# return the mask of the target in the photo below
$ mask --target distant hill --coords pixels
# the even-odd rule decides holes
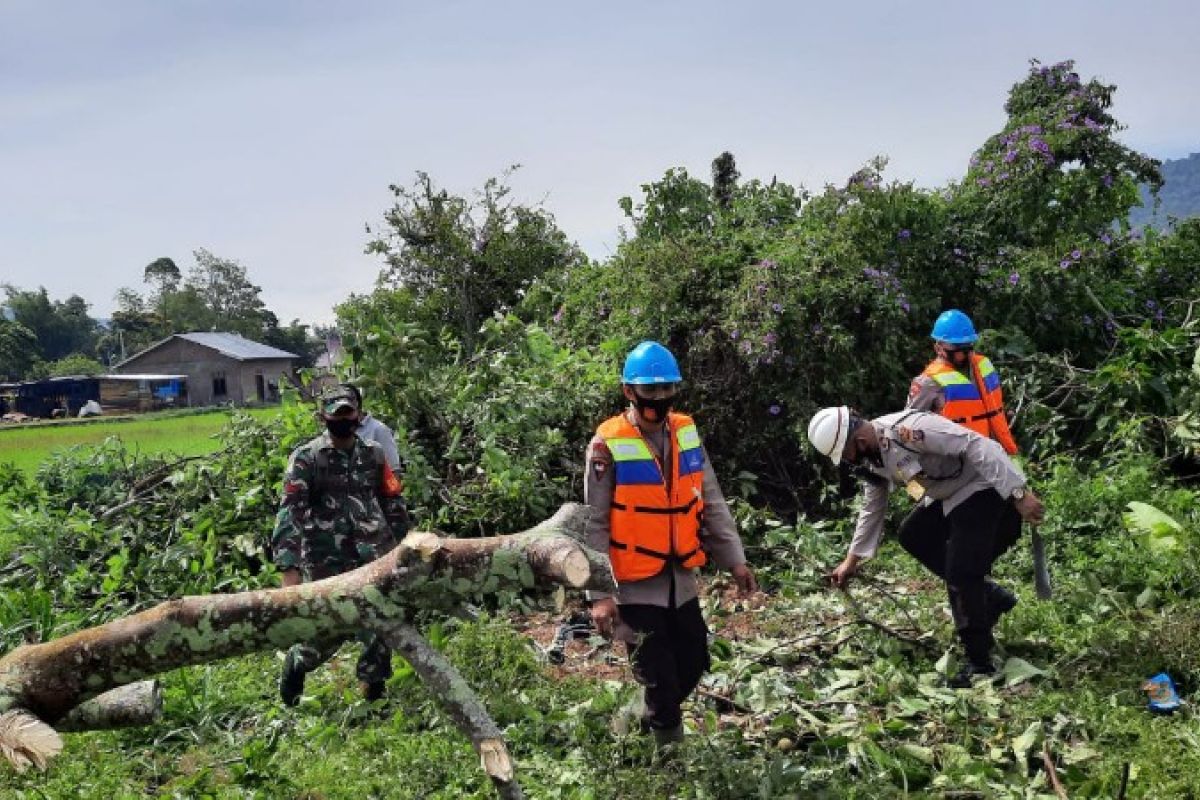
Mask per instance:
[[[1136,227],[1151,225],[1158,228],[1165,227],[1169,217],[1185,218],[1200,215],[1200,153],[1193,153],[1186,158],[1163,161],[1162,168],[1165,183],[1159,194],[1161,203],[1156,210],[1147,188],[1143,186],[1141,190],[1143,206],[1132,210],[1130,214],[1130,222]]]

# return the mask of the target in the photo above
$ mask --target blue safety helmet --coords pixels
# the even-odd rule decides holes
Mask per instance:
[[[622,374],[622,383],[637,385],[678,383],[683,380],[676,359],[668,349],[660,343],[652,341],[642,341],[627,356]]]
[[[965,313],[956,309],[950,309],[940,314],[935,323],[931,332],[931,338],[936,341],[955,345],[972,344],[979,339],[971,320]]]

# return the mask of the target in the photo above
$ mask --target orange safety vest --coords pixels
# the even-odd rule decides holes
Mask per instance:
[[[667,423],[672,443],[669,481],[665,481],[662,466],[638,428],[623,414],[608,419],[598,428],[597,435],[604,440],[613,458],[615,487],[610,514],[610,542],[609,553],[614,575],[618,582],[636,581],[656,575],[671,561],[688,568],[700,567],[707,560],[699,539],[704,504],[703,497],[704,456],[695,422],[685,414],[669,413]]]
[[[944,392],[945,404],[940,413],[947,418],[999,443],[1009,455],[1017,454],[1018,449],[1010,430],[1004,412],[1003,396],[998,374],[988,358],[973,352],[971,358],[972,367],[970,376],[964,375],[942,358],[936,359],[928,365],[922,374],[931,378],[939,384]]]

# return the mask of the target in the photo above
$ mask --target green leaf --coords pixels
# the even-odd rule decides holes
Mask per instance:
[[[1042,724],[1039,720],[1030,724],[1023,733],[1013,739],[1011,745],[1018,764],[1025,764],[1027,760],[1029,751],[1035,746],[1042,733]]]
[[[1174,552],[1181,546],[1177,534],[1182,533],[1184,529],[1175,519],[1151,505],[1133,500],[1128,505],[1129,511],[1123,515],[1123,522],[1130,532],[1146,535],[1148,547],[1155,553],[1162,554]]]
[[[1045,671],[1020,658],[1010,657],[1006,661],[1002,669],[1002,674],[1004,678],[1006,687],[1015,686],[1037,676],[1046,675]]]

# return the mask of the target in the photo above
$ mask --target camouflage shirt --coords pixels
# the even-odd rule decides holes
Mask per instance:
[[[300,568],[310,580],[346,571],[370,562],[390,550],[406,532],[408,520],[400,482],[388,465],[377,445],[355,437],[350,451],[335,448],[327,431],[292,452],[285,478],[283,495],[272,539],[274,562],[280,570]]]

